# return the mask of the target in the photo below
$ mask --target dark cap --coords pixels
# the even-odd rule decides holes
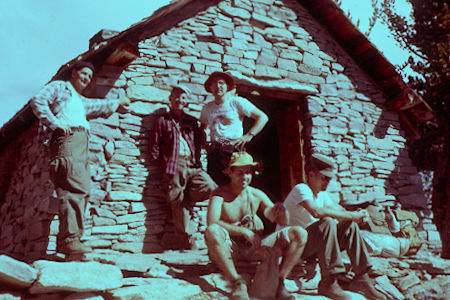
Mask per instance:
[[[335,174],[335,165],[333,160],[326,156],[318,153],[315,153],[311,155],[310,162],[310,169],[318,170],[319,172],[325,176],[329,177],[333,177]]]
[[[85,67],[89,68],[90,69],[94,72],[95,72],[95,68],[93,64],[87,61],[78,61],[73,65],[72,70],[79,70]]]
[[[220,77],[224,78],[227,84],[227,91],[234,89],[234,79],[228,74],[224,72],[213,72],[204,83],[204,87],[207,92],[211,93],[210,85],[211,85],[212,80],[218,77]]]

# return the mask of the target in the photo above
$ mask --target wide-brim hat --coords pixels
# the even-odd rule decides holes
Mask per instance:
[[[250,154],[246,152],[234,152],[231,157],[230,160],[229,166],[225,169],[222,172],[226,174],[230,174],[231,170],[232,167],[241,166],[251,166],[255,169],[259,168],[260,164],[259,162],[255,162]]]
[[[327,177],[332,177],[336,174],[336,170],[335,165],[333,160],[326,156],[321,154],[315,153],[311,155],[311,160],[310,162],[312,169],[318,170],[320,173]]]
[[[211,89],[210,87],[212,80],[218,77],[220,77],[224,78],[227,84],[227,91],[234,89],[234,80],[232,76],[224,72],[220,72],[216,71],[218,72],[213,72],[204,83],[204,87],[207,92],[211,93]]]

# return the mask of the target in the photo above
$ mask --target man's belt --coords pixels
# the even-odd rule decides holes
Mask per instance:
[[[87,131],[87,129],[85,127],[81,126],[77,126],[75,127],[70,127],[70,131],[74,132],[81,131]]]
[[[217,141],[212,141],[210,145],[210,148],[213,150],[218,148],[222,148],[224,146],[233,146],[235,143],[235,141],[229,140],[215,140]]]
[[[193,158],[192,157],[191,155],[180,155],[179,158],[180,159],[184,160],[189,161]]]
[[[82,126],[72,126],[74,127],[70,127],[69,130],[71,132],[78,132],[87,131],[87,128],[86,128]],[[58,128],[55,131],[55,133],[59,134],[63,134],[64,133],[62,129]]]

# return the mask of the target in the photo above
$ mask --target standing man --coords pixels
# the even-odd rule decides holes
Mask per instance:
[[[50,145],[50,177],[54,184],[59,200],[59,232],[57,238],[57,252],[71,254],[91,252],[91,248],[81,243],[80,238],[83,230],[84,214],[88,201],[90,189],[90,173],[88,161],[88,138],[89,124],[86,116],[93,115],[107,115],[116,111],[119,105],[125,105],[129,103],[129,99],[125,98],[117,99],[88,99],[81,94],[90,84],[95,70],[93,65],[89,62],[79,61],[72,68],[69,81],[53,81],[44,87],[30,100],[30,104],[36,117],[40,120],[41,126],[40,134],[44,133],[51,134]]]
[[[204,86],[207,92],[212,93],[214,100],[206,104],[203,108],[201,112],[200,120],[205,128],[210,127],[211,146],[208,152],[208,164],[207,169],[212,178],[220,185],[227,183],[228,179],[222,172],[228,165],[232,153],[238,151],[245,151],[245,145],[251,141],[264,127],[268,120],[267,115],[246,99],[229,93],[234,89],[234,80],[229,74],[222,72],[213,72],[206,81]],[[249,117],[254,119],[254,123],[250,130],[244,134],[243,125],[243,117]]]
[[[257,165],[249,153],[243,152],[234,152],[231,157],[229,167],[223,171],[230,177],[230,183],[222,186],[216,190],[211,198],[207,216],[208,226],[205,232],[205,239],[211,260],[221,269],[232,284],[232,299],[249,299],[247,288],[245,281],[237,272],[233,260],[238,258],[249,261],[264,260],[268,249],[279,248],[282,252],[282,259],[278,274],[278,286],[275,299],[296,299],[285,289],[284,281],[300,257],[307,239],[307,232],[299,226],[284,228],[261,240],[260,234],[264,228],[262,221],[257,215],[258,210],[263,212],[265,217],[272,222],[283,225],[287,225],[289,221],[289,214],[282,203],[278,202],[274,205],[264,192],[250,186]]]
[[[186,87],[182,86],[174,86],[169,97],[170,103],[170,111],[160,116],[155,122],[149,145],[150,154],[152,159],[159,165],[163,174],[163,183],[167,196],[167,200],[171,208],[172,216],[172,220],[176,229],[180,232],[188,235],[192,235],[196,229],[192,227],[190,212],[190,202],[195,202],[207,200],[211,193],[217,186],[211,178],[201,167],[201,148],[204,137],[204,130],[201,128],[198,120],[184,112],[190,93]]]
[[[284,203],[290,214],[289,226],[302,226],[308,233],[308,239],[302,255],[303,259],[318,257],[322,278],[319,284],[318,293],[333,299],[351,299],[338,284],[338,275],[345,273],[345,268],[342,258],[341,249],[346,250],[351,262],[352,269],[355,274],[354,281],[349,285],[353,291],[363,294],[367,299],[385,299],[385,296],[375,289],[368,275],[371,267],[368,254],[357,223],[363,223],[368,216],[367,212],[362,210],[354,211],[348,211],[335,202],[331,200],[326,191],[328,184],[335,173],[333,161],[324,155],[313,154],[309,162],[307,173],[307,184],[297,184],[288,195]]]

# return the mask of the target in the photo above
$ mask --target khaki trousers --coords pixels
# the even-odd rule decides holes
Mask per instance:
[[[171,206],[172,220],[176,229],[187,234],[193,234],[187,229],[190,218],[189,210],[191,209],[192,203],[199,202],[209,199],[211,192],[217,188],[217,185],[205,171],[199,168],[194,168],[192,164],[189,160],[179,159],[176,174],[163,174],[163,183],[169,205]]]
[[[341,250],[346,250],[351,262],[353,272],[357,274],[368,271],[371,266],[369,262],[369,256],[363,240],[360,234],[359,227],[356,223],[349,221],[339,221],[333,218],[325,217],[305,228],[308,233],[308,239],[303,253],[302,258],[306,259],[316,257],[318,258],[322,276],[323,278],[335,275],[341,273],[345,273],[345,267],[342,258]]]
[[[68,134],[64,134],[61,130],[56,130],[53,134],[50,146],[51,155],[50,162],[50,176],[54,184],[59,201],[59,232],[57,238],[57,243],[62,244],[79,239],[83,230],[84,214],[89,196],[90,186],[90,172],[88,162],[88,133],[84,130],[80,130],[74,131]]]

